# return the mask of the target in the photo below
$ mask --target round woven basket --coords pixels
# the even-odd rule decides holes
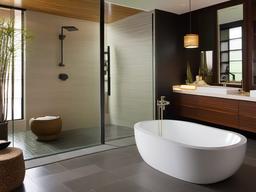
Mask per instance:
[[[37,140],[42,141],[49,141],[56,140],[59,136],[61,132],[62,126],[62,121],[60,117],[59,116],[53,117],[53,115],[51,119],[46,119],[48,118],[43,119],[44,117],[41,117],[42,119],[38,118],[31,118],[29,123],[32,131],[37,137]]]

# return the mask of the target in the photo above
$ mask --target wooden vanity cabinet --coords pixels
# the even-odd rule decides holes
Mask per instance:
[[[239,113],[240,129],[256,133],[256,102],[244,101],[240,101],[239,104]]]
[[[174,101],[175,113],[179,116],[212,123],[219,125],[236,128],[256,133],[256,103],[254,102],[236,100],[221,98],[184,94],[174,93]]]

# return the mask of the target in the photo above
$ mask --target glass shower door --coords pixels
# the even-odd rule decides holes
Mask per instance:
[[[133,125],[137,122],[147,120],[152,120],[154,116],[153,101],[153,51],[152,16],[152,12],[146,12],[117,5],[106,3],[106,7],[105,40],[105,123],[106,141],[129,137],[134,135]],[[118,9],[125,11],[126,9],[134,13],[130,15],[123,15],[122,18],[117,18],[115,11]],[[115,20],[109,18],[109,17],[116,18]]]

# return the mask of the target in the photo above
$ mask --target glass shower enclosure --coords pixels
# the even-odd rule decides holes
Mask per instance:
[[[107,141],[133,136],[133,124],[139,121],[154,119],[154,74],[153,41],[153,28],[152,13],[112,4],[102,0],[92,1],[91,12],[81,12],[80,16],[68,16],[62,12],[54,13],[49,10],[37,11],[36,7],[25,10],[6,6],[1,8],[0,15],[4,12],[10,14],[20,28],[28,31],[31,38],[27,39],[21,36],[20,43],[20,55],[16,57],[15,69],[18,70],[14,79],[18,86],[14,90],[14,105],[11,106],[19,117],[15,115],[9,120],[9,139],[14,147],[20,147],[23,151],[26,160],[65,152],[92,146],[103,144]],[[59,119],[58,125],[60,129],[56,139],[41,140],[43,134],[51,134],[55,127],[50,120]],[[64,5],[61,11],[70,10],[73,4]],[[88,7],[85,1],[78,1],[75,3],[82,3],[80,7]],[[52,8],[59,5],[51,4]]]
[[[153,13],[125,7],[107,2],[105,2],[105,74],[105,123],[106,141],[130,137],[134,135],[133,127],[136,122],[154,119],[154,95],[153,93],[154,87],[153,46]],[[128,14],[119,15],[118,11],[121,11]]]
[[[0,16],[9,15],[14,20],[18,30],[25,29],[29,34],[30,38],[18,39],[16,42],[18,46],[20,40],[20,52],[15,58],[15,75],[14,79],[17,85],[14,90],[14,101],[13,107],[15,114],[13,119],[9,118],[9,139],[14,147],[18,147],[23,150],[25,159],[31,159],[55,154],[82,148],[101,144],[100,89],[100,0],[92,3],[90,15],[70,16],[63,14],[71,8],[72,4],[63,5],[63,9],[59,13],[52,12],[52,8],[59,5],[51,4],[51,9],[47,10],[37,11],[37,7],[32,7],[26,10],[5,6],[0,9]],[[87,2],[76,1],[83,7],[88,7]],[[11,110],[9,110],[12,118]]]

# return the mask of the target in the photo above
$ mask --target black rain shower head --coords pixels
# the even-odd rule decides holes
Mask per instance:
[[[62,26],[61,29],[61,34],[59,35],[59,39],[62,40],[64,40],[66,36],[64,34],[64,29],[65,29],[70,32],[76,31],[80,30],[74,26]]]
[[[65,29],[70,32],[76,31],[80,30],[74,26],[62,26],[61,28],[61,32],[59,36],[60,41],[61,40],[64,40],[66,36],[64,34],[64,29]]]
[[[64,29],[65,29],[70,32],[77,31],[79,31],[77,30],[79,29],[74,26],[62,26],[61,29],[61,35],[60,33],[59,38],[61,42],[61,63],[60,61],[59,66],[63,66],[61,67],[65,66],[63,62],[64,58],[63,57],[63,45],[64,47],[63,43],[64,44],[63,42],[66,36],[64,34]]]
[[[71,32],[72,31],[78,31],[79,29],[74,26],[62,26],[63,29],[67,29],[66,30]]]

